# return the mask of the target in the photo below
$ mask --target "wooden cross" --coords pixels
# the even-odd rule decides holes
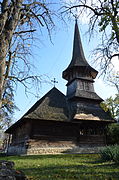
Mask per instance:
[[[54,88],[55,86],[55,84],[59,82],[55,80],[57,79],[55,78],[53,78],[55,79],[50,81],[54,83]]]

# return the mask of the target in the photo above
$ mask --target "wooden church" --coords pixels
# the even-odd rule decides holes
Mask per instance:
[[[94,90],[94,80],[98,73],[96,70],[89,65],[84,55],[80,36],[78,26],[76,20],[75,26],[73,48],[73,52],[71,61],[68,67],[63,71],[62,76],[67,82],[67,92],[66,96],[56,88],[54,87],[46,94],[32,106],[26,114],[19,120],[6,130],[6,134],[7,133],[11,135],[11,139],[8,150],[8,154],[32,154],[51,153],[55,153],[66,152],[66,150],[76,148],[74,147],[83,148],[94,147],[98,147],[106,145],[106,140],[105,129],[108,124],[114,122],[109,113],[104,112],[100,105],[102,99],[98,96]]]

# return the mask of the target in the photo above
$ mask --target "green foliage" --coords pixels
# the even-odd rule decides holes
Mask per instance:
[[[112,180],[119,179],[119,165],[112,162],[102,162],[102,160],[99,160],[100,156],[99,154],[63,154],[59,155],[44,155],[24,156],[13,156],[1,158],[0,159],[15,161],[15,169],[23,171],[28,178],[30,180],[56,180],[54,179],[61,180],[78,180],[76,179],[85,180],[104,180],[108,179]]]
[[[106,28],[108,28],[110,26],[112,28],[112,32],[110,42],[113,40],[114,41],[116,37],[118,43],[119,43],[119,39],[118,35],[119,37],[118,25],[119,25],[118,21],[119,15],[118,17],[118,12],[119,2],[117,0],[107,1],[109,0],[104,0],[104,3],[102,0],[101,7],[102,5],[101,10],[101,14],[99,10],[98,12],[100,13],[97,15],[101,17],[98,24],[99,28],[100,33],[101,32],[105,32]]]
[[[112,146],[108,146],[104,148],[100,151],[101,159],[105,161],[113,161],[117,163],[119,163],[119,145],[114,145]]]
[[[116,94],[114,98],[111,96],[111,97],[107,99],[103,102],[100,104],[103,109],[106,113],[108,110],[111,114],[112,118],[117,119],[118,119],[119,115],[119,94]]]
[[[117,123],[113,123],[115,124],[110,124],[107,129],[107,140],[109,144],[119,144],[119,124]]]

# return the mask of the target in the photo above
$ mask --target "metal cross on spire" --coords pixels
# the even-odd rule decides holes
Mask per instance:
[[[55,86],[55,84],[59,82],[55,80],[57,79],[55,78],[53,78],[55,79],[50,81],[54,83],[54,88]]]

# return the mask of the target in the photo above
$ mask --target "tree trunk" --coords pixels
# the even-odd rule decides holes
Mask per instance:
[[[5,75],[6,61],[6,56],[8,45],[7,41],[4,40],[4,37],[0,37],[0,108],[2,105],[2,96],[4,89]]]
[[[5,86],[8,76],[6,78],[6,57],[8,53],[8,51],[10,44],[11,41],[15,30],[19,22],[21,11],[20,13],[20,8],[21,10],[23,0],[17,0],[13,2],[12,1],[12,6],[6,6],[8,5],[8,1],[3,0],[2,7],[2,11],[0,15],[0,108],[2,107],[3,97],[2,98],[5,87]]]

